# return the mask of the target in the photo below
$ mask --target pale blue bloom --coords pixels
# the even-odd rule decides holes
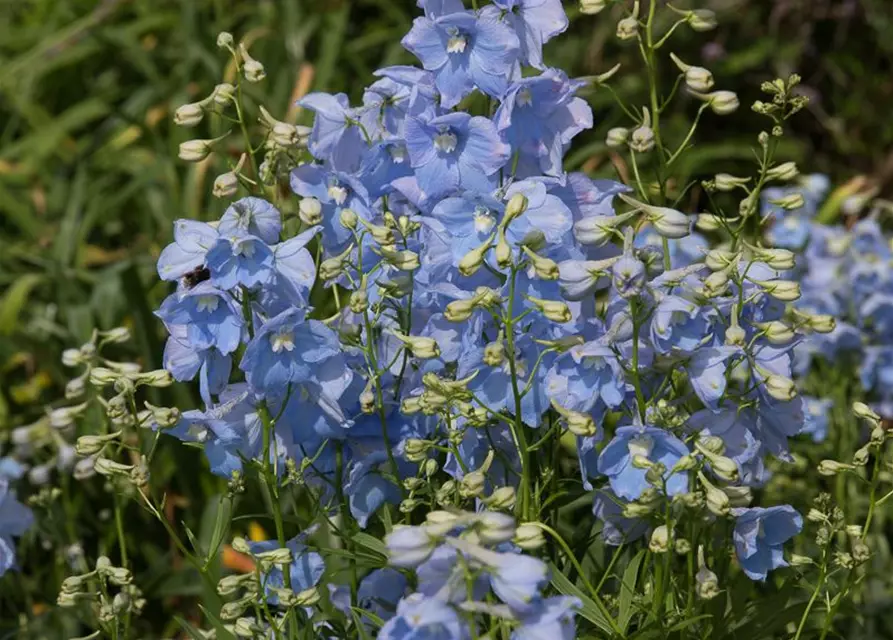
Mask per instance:
[[[747,576],[753,580],[765,580],[769,571],[788,565],[783,556],[783,544],[801,531],[803,523],[801,516],[789,504],[765,508],[742,508],[733,510],[736,520],[733,537],[736,554],[741,567]]]
[[[351,173],[358,169],[363,154],[368,147],[359,124],[360,111],[350,108],[348,97],[344,94],[311,93],[298,101],[298,105],[311,110],[316,114],[310,138],[309,148],[314,157],[328,162],[329,166],[335,171]]]
[[[317,585],[320,581],[325,570],[325,561],[319,553],[312,551],[303,543],[305,535],[300,535],[286,542],[286,546],[292,553],[293,560],[288,567],[292,591],[299,593]],[[265,590],[267,602],[273,605],[278,604],[279,598],[273,590],[285,588],[285,578],[281,565],[273,565],[268,572],[261,574],[261,586]],[[275,540],[257,542],[248,542],[252,553],[256,554],[280,548],[279,543]]]
[[[654,463],[659,462],[666,466],[665,480],[666,488],[669,497],[688,492],[688,479],[685,473],[671,471],[682,457],[691,454],[686,445],[668,431],[650,426],[625,426],[617,429],[614,437],[607,445],[599,457],[598,466],[599,473],[608,476],[611,487],[617,496],[630,500],[637,500],[644,490],[650,486],[646,479],[646,470],[633,465],[633,456],[641,456]]]
[[[484,7],[482,13],[498,15],[502,11],[506,12],[504,18],[515,31],[520,42],[522,60],[531,66],[539,69],[543,69],[542,45],[568,28],[568,19],[560,0],[494,0],[494,7]]]
[[[562,156],[573,138],[582,131],[592,127],[592,112],[586,101],[575,96],[576,91],[586,84],[581,81],[570,81],[565,73],[556,69],[547,69],[543,74],[519,80],[510,85],[494,118],[498,129],[519,157],[514,176],[519,178],[543,175],[563,178]]]
[[[168,325],[186,325],[186,340],[193,349],[203,349],[216,348],[222,355],[227,355],[236,350],[242,340],[245,330],[241,312],[228,294],[214,287],[208,282],[202,282],[192,288],[172,294],[163,301],[156,315]]]
[[[578,598],[565,596],[555,596],[541,601],[531,610],[521,616],[521,625],[512,632],[511,640],[576,640],[576,626],[574,620],[575,613],[582,607],[582,603]]]
[[[306,319],[304,310],[292,309],[283,312],[263,324],[249,343],[239,366],[245,372],[248,383],[254,388],[265,392],[274,391],[282,392],[291,384],[313,381],[315,377],[315,370],[331,359],[343,359],[337,335],[322,322]]]
[[[471,638],[466,621],[452,607],[436,599],[426,597],[416,592],[398,602],[396,614],[382,628],[378,636],[379,640],[467,640]]]
[[[254,197],[246,197],[232,203],[221,218],[217,229],[220,234],[241,236],[248,235],[257,237],[267,244],[273,244],[279,241],[282,225],[280,212],[270,203],[260,198]]]
[[[529,556],[510,552],[496,554],[492,561],[488,563],[487,569],[492,589],[499,599],[514,610],[520,612],[528,612],[541,597],[541,591],[549,581],[549,568],[542,560]]]
[[[165,247],[158,259],[157,266],[158,275],[163,280],[172,281],[180,278],[204,265],[206,253],[216,244],[219,234],[218,230],[204,222],[182,219],[174,222],[174,242]]]
[[[420,188],[425,197],[436,198],[466,190],[489,194],[496,186],[496,172],[505,165],[510,156],[510,149],[500,138],[492,121],[480,116],[472,116],[463,112],[454,112],[429,119],[408,117],[405,124],[405,141],[411,165],[415,173]]]
[[[207,254],[206,261],[212,284],[224,290],[231,290],[241,286],[251,288],[268,282],[273,276],[273,251],[264,241],[256,236],[234,234],[221,236],[216,243]]]
[[[515,71],[520,50],[520,43],[517,36],[507,24],[490,13],[478,16],[467,10],[436,16],[427,15],[415,19],[411,30],[402,40],[403,46],[419,58],[423,67],[434,75],[436,85],[441,95],[441,105],[446,108],[451,108],[476,87],[492,97],[499,98],[505,91],[508,81]]]
[[[32,526],[34,519],[31,510],[19,502],[9,486],[9,481],[6,477],[0,476],[0,576],[16,566],[15,542],[12,537],[20,537]]]
[[[646,534],[649,528],[647,520],[627,518],[623,516],[623,507],[624,501],[615,495],[609,488],[596,490],[593,505],[593,515],[603,523],[601,535],[605,543],[610,546],[616,546],[637,540]]]

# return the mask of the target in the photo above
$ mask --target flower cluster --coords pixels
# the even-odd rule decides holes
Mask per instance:
[[[507,490],[523,518],[537,517],[531,485],[539,463],[527,448],[530,438],[566,431],[574,437],[583,486],[605,482],[594,503],[609,541],[644,533],[652,516],[699,508],[737,519],[736,548],[748,575],[758,579],[784,563],[779,544],[800,529],[800,518],[788,508],[748,509],[751,488],[767,481],[766,457],[789,459],[788,441],[805,427],[803,404],[792,381],[792,351],[812,318],[791,324],[786,304],[799,298],[799,285],[782,277],[792,253],[742,244],[738,248],[710,250],[706,238],[691,232],[692,218],[677,210],[636,200],[622,184],[565,172],[561,160],[574,136],[592,126],[592,111],[577,94],[584,84],[542,64],[541,45],[568,24],[559,2],[504,2],[470,12],[454,1],[423,2],[424,10],[403,42],[422,67],[385,67],[355,108],[344,95],[310,94],[299,103],[317,115],[306,145],[312,157],[291,171],[290,186],[299,198],[300,234],[290,234],[276,205],[257,197],[240,198],[214,223],[180,220],[157,265],[160,277],[179,284],[156,313],[170,331],[164,364],[179,381],[199,377],[205,409],[185,412],[169,434],[204,446],[213,472],[231,476],[252,459],[283,473],[290,465],[325,498],[342,491],[360,527],[387,501],[408,512],[420,505],[499,501]],[[315,281],[325,284],[337,311],[325,319],[308,302]],[[489,97],[492,107],[480,116],[452,109],[477,90]],[[234,368],[244,373],[244,382],[230,383]],[[425,480],[444,471],[439,487]],[[522,77],[522,64],[540,72]]]

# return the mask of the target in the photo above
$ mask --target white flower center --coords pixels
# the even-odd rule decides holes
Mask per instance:
[[[334,184],[328,188],[328,195],[336,204],[340,206],[346,201],[348,193],[346,189],[340,185]]]
[[[583,369],[599,371],[603,369],[607,364],[605,360],[602,356],[584,356],[581,362]]]
[[[518,92],[516,102],[517,106],[522,107],[530,106],[532,103],[532,94],[528,88],[523,88]]]
[[[653,449],[654,445],[652,438],[646,435],[638,435],[628,441],[628,450],[631,457],[640,456],[647,458],[649,457]]]
[[[231,240],[234,256],[243,256],[248,259],[251,259],[254,255],[256,248],[253,241],[249,239],[232,238]]]
[[[203,443],[207,441],[209,437],[209,431],[207,427],[200,423],[191,423],[187,431],[188,435],[193,438],[196,442]]]
[[[474,227],[476,232],[480,234],[489,234],[497,222],[489,210],[482,208],[477,208],[474,214]]]
[[[407,152],[405,148],[401,145],[395,145],[388,148],[392,161],[396,164],[403,164],[407,157]]]
[[[434,146],[440,151],[446,153],[452,153],[456,148],[458,140],[456,135],[449,129],[443,129],[434,138]]]
[[[464,53],[467,45],[467,38],[456,28],[454,27],[449,30],[450,37],[447,43],[447,52],[451,54]]]
[[[207,311],[209,313],[213,313],[218,307],[220,301],[218,296],[210,295],[202,295],[197,298],[196,305],[198,311],[201,312]]]
[[[526,378],[527,374],[527,366],[526,361],[518,357],[515,361],[515,371],[518,378],[521,379]],[[506,359],[501,366],[503,372],[507,375],[511,375],[511,364],[507,358]]]
[[[278,353],[282,351],[292,352],[295,347],[293,331],[287,330],[282,330],[282,331],[272,334],[270,338],[271,346],[273,352]]]

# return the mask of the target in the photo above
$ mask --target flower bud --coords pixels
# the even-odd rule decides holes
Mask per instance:
[[[736,111],[740,105],[737,95],[731,91],[722,90],[709,93],[702,93],[693,91],[692,94],[701,99],[707,102],[710,109],[717,115],[728,115]]]
[[[659,525],[652,533],[649,543],[649,550],[653,553],[658,554],[667,552],[669,547],[669,532],[666,525]]]
[[[95,461],[93,465],[94,470],[101,475],[106,476],[129,476],[134,466],[116,462],[106,458],[99,457]]]
[[[600,13],[606,6],[606,0],[580,0],[579,5],[580,14],[593,15]]]
[[[492,545],[496,545],[511,540],[515,533],[515,519],[511,516],[497,512],[488,511],[478,515],[476,523],[476,530],[483,544]]]
[[[702,472],[698,472],[698,478],[705,491],[706,505],[708,509],[714,514],[718,516],[724,516],[728,514],[730,510],[730,501],[727,494],[710,483]]]
[[[440,356],[440,350],[436,341],[432,338],[416,336],[405,336],[396,332],[391,333],[402,342],[410,351],[414,357],[425,359],[434,358]]]
[[[714,11],[708,9],[692,10],[687,14],[687,22],[690,28],[697,32],[704,32],[712,30],[716,28],[717,24],[716,16]]]
[[[789,401],[797,396],[796,386],[790,378],[775,374],[770,374],[763,379],[764,388],[769,395],[774,398],[781,401]]]
[[[174,123],[179,126],[188,127],[192,127],[198,125],[202,120],[204,116],[204,106],[202,102],[196,102],[183,105],[177,108],[174,115]]]
[[[484,472],[476,470],[465,474],[460,483],[459,491],[461,496],[465,498],[480,496],[484,490],[486,479]]]
[[[760,287],[769,295],[781,301],[790,302],[797,300],[800,296],[800,286],[798,282],[785,280],[763,281],[759,281],[753,280],[752,282]]]
[[[250,56],[243,42],[239,44],[239,53],[242,59],[242,70],[247,81],[253,83],[261,82],[266,76],[264,68],[262,64]]]
[[[783,322],[779,321],[771,321],[763,323],[754,323],[759,328],[770,343],[776,345],[781,345],[789,343],[794,337],[794,332],[792,328]]]
[[[492,493],[485,501],[489,508],[499,510],[508,510],[513,509],[516,502],[516,490],[510,486],[496,488]]]
[[[726,173],[720,173],[715,176],[713,182],[716,190],[723,192],[729,192],[739,187],[745,186],[750,180],[750,178],[737,177]]]
[[[697,593],[699,597],[704,600],[709,600],[717,596],[720,592],[719,588],[717,575],[708,568],[705,562],[703,546],[699,546],[698,553],[698,570],[695,577],[697,585]]]
[[[597,428],[594,420],[589,414],[567,409],[560,405],[553,399],[551,403],[552,406],[566,422],[568,430],[575,435],[582,437],[589,437],[595,435]]]
[[[836,320],[833,316],[826,314],[817,314],[809,317],[807,324],[809,328],[818,333],[831,333],[836,327]]]
[[[530,260],[538,277],[545,280],[555,280],[559,278],[560,273],[558,264],[550,258],[543,257],[534,252],[526,246],[521,247]]]
[[[714,84],[713,74],[707,69],[702,67],[692,66],[685,71],[685,82],[687,87],[692,90],[700,92],[706,92],[711,90]]]
[[[523,194],[519,193],[515,193],[509,200],[506,206],[502,224],[506,226],[512,221],[524,213],[528,207],[528,198]]]
[[[783,271],[793,269],[795,265],[795,254],[791,251],[784,249],[759,248],[754,250],[754,254],[755,258],[765,263],[773,269]]]
[[[606,145],[610,148],[617,148],[625,146],[628,142],[630,135],[629,129],[621,127],[614,127],[607,132],[606,139]]]
[[[802,193],[794,193],[788,194],[782,197],[768,200],[770,203],[779,207],[787,211],[799,210],[805,206],[805,199]]]
[[[99,453],[107,443],[116,439],[121,435],[122,431],[118,431],[104,436],[96,435],[88,435],[82,436],[77,439],[75,450],[79,456],[89,456]]]
[[[719,230],[722,226],[721,217],[712,214],[702,213],[697,215],[695,225],[699,230],[709,232]]]
[[[517,529],[513,541],[516,546],[526,551],[533,551],[540,548],[546,544],[546,540],[541,528],[532,523],[522,523]]]
[[[217,46],[222,49],[228,49],[232,50],[234,46],[234,39],[231,33],[223,31],[218,34],[216,42]]]
[[[403,456],[407,461],[417,463],[426,459],[428,450],[430,449],[431,443],[425,440],[414,438],[408,438],[404,443],[404,449]]]
[[[853,414],[858,418],[867,420],[875,424],[880,424],[881,416],[871,409],[867,404],[860,402],[854,402],[852,406]]]
[[[319,602],[321,598],[317,587],[314,586],[307,589],[305,589],[295,594],[294,602],[294,606],[299,607],[310,607],[315,605]]]
[[[843,463],[829,459],[825,459],[820,462],[817,468],[819,473],[824,476],[834,476],[841,472],[855,469],[855,465]]]
[[[478,247],[469,251],[460,261],[458,267],[459,271],[462,275],[467,277],[473,275],[483,264],[487,253],[492,246],[495,234]]]
[[[209,98],[213,102],[218,106],[225,107],[234,100],[236,88],[231,84],[227,83],[222,83],[217,85],[216,85]]]
[[[569,322],[572,318],[572,314],[567,304],[562,301],[554,301],[541,299],[528,296],[527,299],[548,319],[553,322],[560,323]]]
[[[638,21],[634,16],[629,16],[622,19],[617,23],[616,36],[621,40],[629,40],[637,37],[639,26]]]
[[[171,386],[174,381],[170,372],[164,369],[158,369],[136,375],[135,380],[136,384],[158,388],[165,388]]]
[[[795,162],[785,162],[772,168],[766,173],[767,179],[774,180],[789,181],[794,179],[799,175],[799,171]]]
[[[395,526],[393,530],[386,536],[384,541],[387,548],[391,565],[402,568],[414,568],[426,560],[431,554],[435,547],[435,539],[431,537],[424,527],[402,526]]]
[[[351,209],[347,208],[342,208],[339,214],[339,223],[345,228],[349,230],[353,230],[357,228],[358,220],[357,214]]]
[[[705,263],[707,267],[713,271],[721,271],[738,262],[739,254],[730,250],[718,249],[713,249],[708,252],[705,258]]]
[[[96,367],[90,370],[90,375],[89,380],[92,385],[98,387],[103,387],[109,384],[112,384],[121,377],[121,374],[108,368],[100,367]]]
[[[752,500],[752,491],[750,487],[744,486],[725,486],[722,489],[729,498],[731,507],[735,508],[748,506]]]
[[[653,129],[650,126],[642,125],[633,130],[630,136],[629,145],[632,150],[637,153],[646,153],[653,149],[655,142],[655,137]]]
[[[725,292],[729,284],[729,277],[726,271],[719,271],[713,273],[704,280],[703,287],[703,294],[708,297],[715,297],[720,295]]]
[[[444,316],[449,322],[460,322],[466,320],[471,317],[476,304],[474,298],[458,300],[448,303],[445,309]]]
[[[322,205],[318,199],[311,197],[302,198],[299,204],[299,217],[302,222],[309,226],[314,226],[318,224],[322,221]]]
[[[466,519],[448,511],[436,510],[426,513],[426,522],[423,526],[428,534],[436,538],[440,538],[447,535],[457,527],[465,523]]]

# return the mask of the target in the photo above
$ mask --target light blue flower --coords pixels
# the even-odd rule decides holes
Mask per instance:
[[[211,404],[211,396],[219,394],[228,382],[232,364],[231,355],[224,355],[215,348],[200,349],[192,346],[188,338],[188,328],[184,325],[170,325],[168,328],[170,335],[165,345],[162,362],[165,369],[178,381],[189,381],[199,374],[201,395],[206,404]]]
[[[521,48],[521,59],[529,65],[539,69],[543,68],[542,50],[543,44],[566,30],[568,26],[568,19],[560,0],[494,0],[494,7],[484,7],[482,14],[492,13],[497,16],[500,10],[506,12],[504,18],[517,34]]]
[[[174,222],[174,242],[165,247],[158,259],[157,266],[158,275],[163,280],[169,281],[176,280],[203,266],[207,252],[216,244],[219,234],[218,230],[204,222],[182,219]]]
[[[487,569],[492,589],[499,599],[515,611],[522,612],[530,611],[541,597],[541,591],[549,581],[549,568],[542,560],[526,555],[508,552],[509,553],[497,553],[488,564]]]
[[[211,283],[223,290],[231,290],[242,286],[250,288],[266,283],[273,277],[273,253],[270,247],[257,236],[232,234],[221,236],[205,257],[207,266],[211,275]]]
[[[466,622],[452,607],[436,599],[426,597],[418,593],[414,593],[398,602],[396,614],[381,629],[378,636],[379,640],[468,640],[471,636]]]
[[[556,69],[548,69],[541,75],[522,79],[510,85],[494,118],[497,128],[519,157],[515,170],[515,176],[519,178],[543,175],[563,178],[562,158],[572,139],[582,131],[592,127],[592,112],[586,101],[575,96],[575,92],[586,84],[582,82],[569,80],[565,73]]]
[[[15,542],[12,537],[20,537],[32,526],[34,519],[31,510],[19,502],[10,488],[9,481],[6,477],[0,476],[0,576],[16,566]]]
[[[221,218],[217,229],[220,234],[242,236],[247,235],[254,236],[271,245],[279,241],[282,225],[280,212],[270,203],[260,198],[254,197],[246,197],[232,203]]]
[[[541,601],[531,610],[522,615],[520,619],[520,626],[515,629],[511,636],[511,640],[574,640],[576,636],[575,613],[582,607],[582,603],[577,597],[555,596]]]
[[[314,157],[326,161],[334,171],[352,173],[358,169],[363,154],[368,147],[359,124],[361,113],[350,107],[348,97],[342,93],[334,95],[319,92],[309,94],[298,101],[298,105],[313,111],[316,115],[310,137],[309,148]]]
[[[202,350],[214,347],[223,355],[227,355],[235,351],[243,337],[245,329],[241,311],[237,309],[231,296],[213,286],[208,282],[202,282],[192,288],[172,294],[163,301],[156,315],[168,325],[186,325],[186,339],[192,348]]]
[[[436,85],[441,95],[441,105],[446,108],[451,108],[476,87],[492,97],[498,98],[504,93],[509,79],[515,72],[520,51],[520,42],[510,27],[491,13],[478,16],[467,10],[434,17],[430,15],[416,18],[410,31],[402,40],[403,46],[419,58],[423,67],[434,75]]]
[[[789,505],[783,505],[766,508],[741,508],[732,510],[736,520],[733,536],[736,554],[741,567],[747,576],[753,580],[765,580],[769,571],[788,565],[783,556],[783,544],[802,530],[802,517]]]
[[[273,391],[284,393],[289,384],[311,381],[315,380],[315,369],[323,365],[328,359],[343,359],[336,333],[317,320],[306,320],[304,310],[292,309],[283,312],[264,323],[249,343],[239,366],[245,372],[248,383],[255,389],[266,392]]]
[[[368,192],[363,184],[354,177],[346,173],[331,171],[316,165],[306,164],[293,169],[290,178],[290,186],[295,193],[305,198],[314,198],[319,201],[321,208],[322,244],[330,253],[338,253],[346,247],[353,237],[350,231],[341,224],[340,216],[343,209],[349,209],[362,219],[370,220],[372,215]]]
[[[710,309],[706,309],[689,300],[677,295],[667,295],[660,300],[651,318],[650,335],[653,346],[658,353],[667,354],[672,352],[691,353],[703,345],[710,336],[715,313]]]
[[[601,340],[592,340],[583,344],[572,347],[568,352],[557,359],[546,377],[545,385],[546,393],[549,397],[565,408],[587,413],[594,409],[600,399],[606,407],[618,408],[624,400],[626,384],[622,367],[616,353]]]
[[[506,164],[510,156],[510,149],[500,138],[492,121],[480,116],[472,116],[463,112],[454,112],[426,120],[415,117],[408,117],[405,124],[405,142],[410,162],[424,197],[434,198],[457,193],[464,190],[480,193],[489,193],[496,187],[496,172]]]
[[[646,469],[638,468],[633,464],[633,456],[640,456],[654,463],[660,462],[667,468],[664,478],[668,496],[679,495],[688,491],[688,479],[686,473],[671,471],[682,457],[691,454],[686,445],[668,431],[650,426],[627,426],[618,428],[613,439],[609,442],[599,457],[598,466],[599,472],[608,477],[611,487],[617,496],[629,500],[636,500],[650,486],[646,479]]]

